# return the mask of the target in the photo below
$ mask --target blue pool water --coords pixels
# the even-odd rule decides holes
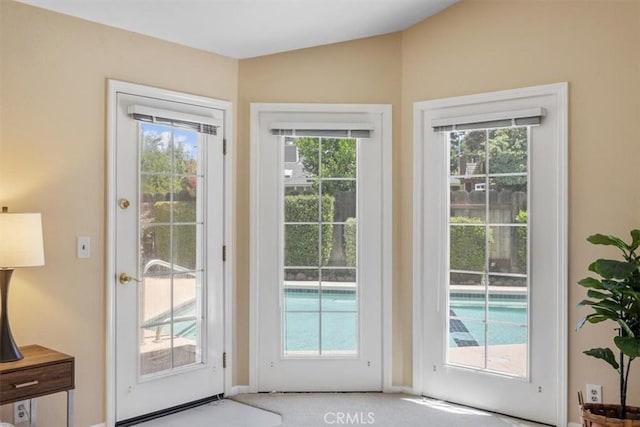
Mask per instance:
[[[304,351],[357,351],[357,308],[355,292],[347,291],[323,291],[321,302],[318,292],[303,290],[286,290],[284,302],[285,316],[285,352]]]
[[[357,351],[358,334],[356,293],[352,291],[322,291],[322,302],[317,291],[289,289],[285,291],[284,307],[285,311],[285,351],[317,351],[321,348],[325,351]],[[489,345],[512,344],[523,344],[527,342],[527,310],[525,302],[490,303],[487,329],[485,338],[484,306],[481,300],[455,300],[451,300],[449,347],[483,345],[487,339]],[[183,322],[174,324],[174,332],[180,336],[195,338],[196,331],[195,322]],[[174,314],[184,315],[194,314],[194,307],[187,304]],[[159,318],[153,321],[163,320]]]
[[[512,302],[508,304],[496,304],[490,303],[488,314],[488,324],[484,322],[485,313],[484,303],[480,301],[458,301],[452,300],[450,307],[450,328],[449,343],[450,347],[473,345],[484,345],[487,340],[489,345],[516,344],[523,344],[527,342],[527,308],[524,302]]]

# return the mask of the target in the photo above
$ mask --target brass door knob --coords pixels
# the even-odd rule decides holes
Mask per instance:
[[[122,284],[127,284],[131,282],[132,281],[139,282],[137,283],[141,282],[141,280],[137,278],[130,276],[126,273],[125,274],[124,272],[119,275],[119,282]]]
[[[124,210],[128,208],[130,205],[130,204],[129,200],[123,198],[119,200],[119,204],[120,208]]]

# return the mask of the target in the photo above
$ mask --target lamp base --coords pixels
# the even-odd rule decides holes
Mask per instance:
[[[2,311],[0,317],[0,363],[21,360],[23,356],[13,338],[10,328],[8,317],[8,290],[11,277],[14,270],[12,269],[0,269],[0,297],[2,301]]]

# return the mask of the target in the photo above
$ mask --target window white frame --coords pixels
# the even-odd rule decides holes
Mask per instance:
[[[106,215],[107,225],[106,246],[107,254],[105,285],[107,290],[106,357],[106,425],[115,425],[116,417],[115,401],[116,395],[115,381],[116,377],[115,354],[116,337],[115,332],[115,254],[116,240],[115,215],[117,204],[115,191],[116,185],[116,177],[117,93],[122,92],[134,95],[148,97],[224,110],[223,136],[226,146],[226,154],[224,158],[224,204],[224,238],[227,256],[224,266],[224,350],[227,354],[227,363],[224,375],[225,395],[233,394],[232,380],[234,353],[232,329],[233,323],[233,304],[235,291],[233,271],[233,263],[234,243],[233,239],[235,190],[232,166],[234,162],[232,124],[233,111],[231,102],[115,80],[107,79],[107,210]]]
[[[567,283],[567,243],[568,187],[567,182],[568,160],[568,83],[553,84],[420,102],[414,104],[414,183],[413,233],[414,237],[413,251],[413,388],[415,393],[422,393],[424,373],[428,368],[424,363],[427,343],[423,342],[424,332],[424,293],[422,288],[426,275],[421,262],[427,250],[424,240],[425,227],[424,220],[426,209],[424,203],[424,181],[426,172],[424,168],[425,142],[426,129],[431,130],[432,123],[424,123],[425,112],[437,110],[442,111],[452,107],[473,108],[474,105],[539,96],[550,95],[555,97],[558,116],[558,125],[554,131],[557,138],[556,154],[558,162],[555,166],[559,171],[559,179],[556,196],[557,206],[556,218],[559,218],[558,239],[559,268],[554,272],[559,284],[555,300],[555,309],[557,325],[556,341],[558,346],[555,356],[559,373],[556,384],[558,399],[556,419],[563,425],[567,422],[567,359],[568,290]],[[439,223],[444,224],[445,208],[441,206],[439,210],[441,217]],[[434,185],[442,184],[435,181]]]
[[[250,302],[249,383],[248,392],[257,392],[259,381],[259,364],[258,347],[259,338],[258,293],[258,282],[257,278],[258,264],[257,254],[259,246],[258,223],[260,212],[257,181],[259,176],[260,160],[257,155],[257,144],[259,144],[259,117],[261,113],[275,112],[282,113],[315,113],[320,114],[335,113],[376,113],[382,115],[382,147],[385,163],[381,172],[383,185],[381,189],[383,202],[382,225],[382,257],[383,261],[382,272],[382,379],[383,391],[388,392],[392,391],[392,264],[392,157],[392,118],[391,105],[357,104],[308,104],[286,103],[251,103],[251,142],[250,237]]]

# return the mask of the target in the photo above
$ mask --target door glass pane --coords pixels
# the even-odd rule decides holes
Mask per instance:
[[[494,272],[518,274],[526,274],[527,266],[526,226],[498,226],[490,227],[490,233],[492,238],[490,243],[489,264],[489,271]]]
[[[319,286],[319,272],[317,268],[285,268],[285,288],[314,288]]]
[[[322,355],[354,355],[357,349],[357,313],[353,312],[335,312],[323,311],[322,316]]]
[[[469,191],[474,190],[474,184],[482,182],[483,175],[486,171],[485,167],[486,151],[486,142],[487,136],[485,131],[471,131],[467,132],[449,132],[450,158],[450,176],[455,177],[462,178],[459,184],[461,189]],[[473,177],[478,177],[474,181]]]
[[[177,274],[174,275],[173,298],[173,353],[174,367],[184,366],[195,363],[201,355],[197,354],[200,350],[197,345],[200,340],[202,311],[200,306],[195,303],[199,292],[198,285],[201,280],[198,273],[190,272],[191,273]]]
[[[284,218],[286,223],[303,223],[310,222],[317,223],[320,213],[320,200],[317,185],[311,185],[302,191],[296,188],[289,188],[285,187],[284,210]]]
[[[140,170],[146,174],[153,176],[153,173],[159,173],[157,186],[145,188],[145,191],[160,192],[167,192],[170,188],[170,177],[166,175],[166,172],[171,170],[172,156],[172,133],[169,127],[147,123],[140,126],[141,136],[141,157]]]
[[[189,225],[176,225],[172,226],[173,234],[172,238],[173,248],[172,252],[174,268],[179,271],[190,270],[195,270],[197,266],[203,264],[199,258],[202,254],[198,244],[198,236],[202,236],[202,224],[191,224]]]
[[[355,290],[331,289],[323,289],[322,294],[322,299],[323,311],[328,312],[351,312],[356,313],[357,309],[356,302],[356,297]]]
[[[485,297],[487,289],[484,280],[484,275],[480,274],[450,273],[449,302],[449,308],[450,316],[458,318],[463,322],[467,319],[484,321],[485,317]]]
[[[356,139],[351,139],[343,138],[339,139],[329,138],[322,138],[321,145],[322,178],[356,178]]]
[[[528,140],[530,133],[527,127],[484,130],[466,132],[449,132],[448,138],[450,158],[449,252],[449,323],[448,340],[449,348],[447,363],[519,376],[527,376],[528,332],[528,193]]]
[[[171,275],[158,275],[154,276],[150,275],[144,278],[140,286],[140,299],[142,303],[140,314],[141,320],[140,367],[140,372],[142,376],[171,369],[171,348],[165,344],[171,342],[171,327],[170,323],[171,303]]]
[[[331,251],[328,258],[325,260],[324,265],[333,266],[355,266],[356,236],[357,223],[355,222],[356,218],[356,180],[343,180],[327,180],[322,183],[322,191],[326,198],[330,198],[333,202],[333,205],[329,211],[329,206],[325,206],[322,226],[327,236],[332,238],[331,247]]]
[[[284,258],[284,265],[287,267],[318,267],[320,262],[319,255],[319,238],[320,226],[317,224],[285,224],[284,231],[284,242],[285,247]],[[329,240],[323,236],[323,243]]]
[[[297,286],[285,288],[284,305],[284,309],[286,313],[301,312],[318,312],[320,307],[319,292],[319,286],[301,288]]]
[[[450,196],[450,221],[453,223],[465,222],[463,223],[484,223],[486,215],[486,195],[484,189],[468,191],[463,189],[451,189]],[[482,188],[485,188],[483,183]]]
[[[490,186],[489,209],[489,222],[495,224],[509,224],[526,222],[526,217],[522,220],[523,212],[526,216],[528,192],[526,176],[507,176],[505,177],[493,177],[489,179]]]
[[[485,269],[486,226],[482,225],[475,225],[475,221],[464,218],[451,218],[450,223],[450,232],[449,236],[450,242],[450,270],[473,272],[483,272]]]
[[[320,315],[318,311],[310,311],[306,312],[284,312],[284,329],[283,352],[285,356],[319,356],[320,352],[319,325],[320,325],[319,318]]]
[[[340,305],[344,307],[350,307],[343,309],[356,310],[356,298],[355,293],[357,289],[356,285],[357,281],[356,277],[357,271],[355,268],[323,268],[321,271],[323,295],[323,300],[324,308],[328,310],[338,310],[337,305],[330,306],[331,301],[330,297],[334,295],[336,300],[340,300]]]
[[[283,227],[284,237],[283,271],[284,277],[283,308],[283,355],[290,356],[357,355],[358,306],[357,279],[357,167],[357,141],[353,139],[315,138],[299,138],[283,137],[284,186]]]
[[[487,132],[487,138],[489,142],[489,153],[488,170],[490,174],[517,173],[526,173],[528,160],[528,129],[525,127],[514,127],[510,128],[492,129]]]
[[[150,378],[159,373],[165,374],[177,368],[202,363],[203,311],[203,220],[204,204],[202,188],[204,182],[200,160],[203,138],[196,132],[148,123],[140,123],[140,194],[141,206],[139,227],[140,231],[140,266],[139,277],[143,278],[139,288],[140,314],[140,375],[144,378]]]
[[[450,317],[449,322],[449,338],[448,363],[470,367],[479,368],[484,368],[485,362],[486,350],[484,344],[484,322],[471,320],[463,321],[455,317]]]
[[[489,344],[487,347],[487,369],[516,376],[525,377],[527,373],[527,340],[526,342],[527,329],[526,325],[520,325],[495,323],[488,323],[488,336]]]

